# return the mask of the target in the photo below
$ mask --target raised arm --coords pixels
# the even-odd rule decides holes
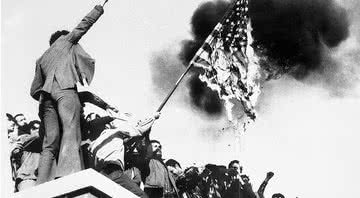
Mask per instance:
[[[264,192],[267,185],[269,181],[274,175],[274,173],[272,172],[268,172],[266,177],[265,179],[260,186],[257,192],[260,198],[264,198]]]
[[[103,6],[104,6],[107,1],[108,0],[105,0],[103,4],[101,5],[96,5],[93,10],[90,11],[81,21],[70,33],[68,36],[69,41],[75,44],[76,43],[81,39],[81,38],[92,26],[100,17],[104,12]]]
[[[79,97],[81,103],[90,103],[99,107],[105,110],[109,108],[111,108],[112,107],[108,104],[98,96],[88,91],[83,91],[78,93]]]

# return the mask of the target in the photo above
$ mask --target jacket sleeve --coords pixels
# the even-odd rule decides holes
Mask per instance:
[[[38,61],[36,64],[35,73],[34,79],[33,79],[30,91],[30,95],[36,100],[39,100],[40,95],[40,91],[43,85],[44,81],[42,75],[41,69],[39,63],[38,65]]]
[[[245,194],[246,194],[248,198],[256,198],[256,194],[254,192],[252,188],[252,185],[250,183],[247,183],[243,184],[243,190]]]
[[[103,100],[98,96],[88,91],[83,91],[78,93],[80,101],[82,104],[87,102],[97,106],[105,110],[110,106]]]
[[[104,12],[103,6],[97,5],[93,10],[84,17],[81,21],[72,31],[69,35],[68,38],[70,42],[76,44],[81,38],[91,27],[100,17]]]
[[[105,117],[98,118],[93,120],[88,123],[88,129],[89,127],[88,133],[90,134],[85,134],[83,135],[87,137],[85,138],[89,138],[92,141],[99,137],[101,133],[105,130],[105,125],[109,123],[115,119],[109,116],[105,116]]]

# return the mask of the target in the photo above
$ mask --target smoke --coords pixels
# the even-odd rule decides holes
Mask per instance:
[[[197,72],[194,72],[191,76],[188,82],[190,86],[190,92],[191,100],[194,105],[207,113],[211,115],[218,115],[222,112],[223,106],[217,93],[209,88],[207,86],[204,82],[200,81]]]
[[[332,0],[252,0],[249,7],[250,15],[252,22],[254,42],[254,46],[261,51],[261,54],[267,57],[267,61],[269,61],[276,65],[277,69],[301,80],[308,76],[311,72],[323,70],[322,64],[324,60],[331,58],[328,56],[324,56],[324,51],[328,48],[332,48],[337,46],[349,36],[349,23],[348,16],[344,8],[341,7]]]
[[[156,88],[156,93],[159,93],[160,96],[163,97],[171,90],[179,77],[183,72],[185,70],[182,63],[177,57],[177,50],[173,50],[173,46],[154,53],[152,54],[150,62],[152,75],[152,81]]]
[[[359,51],[359,47],[355,49],[348,46],[341,45],[350,33],[350,21],[356,14],[349,15],[349,10],[342,7],[334,0],[249,0],[249,12],[253,29],[252,33],[254,41],[253,46],[260,59],[261,66],[270,79],[285,75],[289,76],[306,83],[318,84],[330,90],[336,95],[342,95],[344,90],[352,86],[353,79],[358,80],[356,76],[357,71],[355,51]],[[231,2],[222,0],[204,2],[194,12],[190,20],[192,39],[182,41],[178,57],[182,64],[177,61],[176,65],[187,65],[215,26],[221,19],[228,8]],[[223,109],[222,103],[217,94],[198,79],[199,69],[192,69],[190,77],[187,83],[192,104],[210,115],[220,115]],[[351,0],[345,0],[340,2],[343,6],[345,1],[352,6]],[[356,30],[359,28],[351,28]]]
[[[184,63],[179,60],[178,56],[180,49],[178,51],[175,44],[170,47],[154,53],[152,55],[151,61],[150,61],[152,77],[152,81],[155,86],[156,90],[160,97],[165,97],[170,91],[173,87],[180,76],[185,70]],[[205,114],[215,118],[222,114],[222,104],[216,92],[214,92],[209,88],[207,87],[205,83],[199,80],[197,73],[198,73],[196,68],[194,68],[189,76],[187,83],[191,85],[188,94],[190,97],[191,105],[197,109],[205,112]]]
[[[333,53],[331,49],[337,49],[336,47],[349,36],[349,20],[348,13],[333,0],[251,0],[249,6],[249,12],[252,24],[253,46],[258,54],[261,56],[261,65],[271,79],[285,74],[304,82],[321,83],[338,95],[345,89],[351,85],[352,80],[351,71],[339,58],[339,53]],[[184,64],[188,63],[209,34],[216,24],[222,17],[229,6],[230,2],[217,0],[204,3],[195,11],[191,19],[191,26],[193,35],[193,39],[184,41],[180,57]],[[195,91],[199,84],[195,78],[189,84],[190,89]],[[198,94],[197,97],[209,97],[209,95],[204,95]],[[196,78],[196,74],[192,76]]]
[[[217,1],[207,2],[199,6],[195,11],[191,19],[191,28],[193,39],[189,40],[184,40],[182,43],[182,48],[179,57],[183,64],[187,66],[190,61],[210,33],[223,16],[229,6],[229,2],[223,1]],[[200,81],[198,77],[200,70],[198,69],[193,69],[190,79],[188,82],[188,84],[190,91],[191,100],[195,106],[211,115],[218,115],[222,113],[223,109],[223,105],[221,101],[216,92],[211,90],[204,82]]]

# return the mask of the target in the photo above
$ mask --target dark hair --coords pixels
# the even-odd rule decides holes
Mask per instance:
[[[90,117],[96,113],[92,112],[88,114],[85,119],[87,120],[90,119],[92,118]]]
[[[87,119],[85,120],[91,119],[92,116],[95,115],[95,118],[93,119],[97,119],[102,117],[100,115],[93,112],[92,112],[88,114],[85,119]]]
[[[237,163],[237,164],[241,163],[237,160],[233,160],[229,163],[228,168],[231,168],[232,165]]]
[[[6,113],[6,115],[9,121],[11,121],[15,122],[15,120],[13,116],[9,113]]]
[[[155,143],[162,144],[157,140],[150,140],[149,144],[150,142],[150,144]]]
[[[179,165],[179,161],[178,163],[177,161],[173,159],[170,159],[166,161],[165,164],[167,166],[171,166],[175,168],[176,164],[177,165],[181,168],[180,163]]]
[[[41,122],[38,120],[34,120],[30,122],[29,125],[31,128],[32,129],[33,129],[35,124],[38,124],[40,127]]]
[[[50,46],[61,36],[64,35],[66,35],[70,32],[66,30],[59,30],[57,31],[51,35],[49,42]]]
[[[276,193],[272,195],[272,198],[284,198],[286,197],[282,194],[280,193]]]
[[[17,114],[13,117],[16,122],[16,118],[20,116],[24,116],[24,114],[20,113],[18,114]]]

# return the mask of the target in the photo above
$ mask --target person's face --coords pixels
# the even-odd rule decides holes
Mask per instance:
[[[110,125],[110,129],[114,129],[122,127],[124,123],[124,121],[120,120],[114,120],[109,123]]]
[[[92,114],[90,117],[90,121],[94,120],[99,117],[98,116],[97,114]]]
[[[15,122],[14,122],[10,120],[8,120],[8,127],[7,125],[8,132],[13,132],[15,127]]]
[[[30,131],[32,135],[35,134],[39,134],[39,131],[40,125],[36,123],[36,124],[33,125]]]
[[[90,117],[86,117],[86,121],[89,122],[91,121],[91,115]]]
[[[154,155],[158,157],[162,157],[162,148],[161,144],[160,144],[156,142],[155,142],[151,144],[152,151]]]
[[[240,175],[242,172],[242,165],[241,167],[239,163],[235,163],[233,164],[232,164],[230,168],[231,168],[235,169]]]
[[[19,116],[17,117],[16,118],[16,122],[18,125],[19,126],[24,126],[26,123],[26,118],[23,116]]]
[[[182,170],[180,167],[180,165],[179,167],[176,163],[175,167],[171,166],[168,166],[168,170],[173,174],[177,176],[181,175],[183,171]]]

